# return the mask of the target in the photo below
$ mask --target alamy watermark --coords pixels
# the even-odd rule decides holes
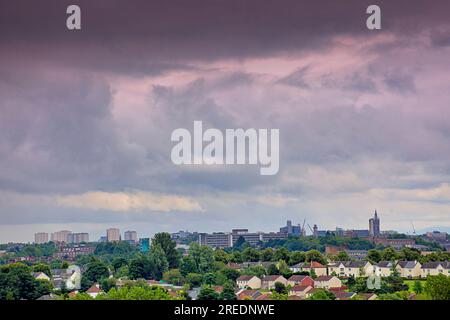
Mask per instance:
[[[203,125],[202,121],[194,121],[193,128],[193,136],[188,129],[182,128],[175,129],[172,133],[170,141],[178,143],[172,148],[171,157],[172,162],[177,165],[260,165],[260,175],[274,175],[278,173],[279,169],[279,129],[258,129],[251,128],[246,130],[242,129],[226,129],[224,133],[216,128],[210,128],[203,131]]]

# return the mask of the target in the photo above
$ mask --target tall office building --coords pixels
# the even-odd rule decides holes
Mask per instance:
[[[378,237],[380,234],[380,220],[378,217],[377,212],[375,209],[375,213],[373,218],[369,219],[369,235],[373,237]]]
[[[68,235],[71,234],[71,231],[65,230],[61,230],[63,231],[60,231],[52,233],[51,237],[51,241],[55,242],[68,243]]]
[[[147,253],[149,251],[150,247],[150,239],[148,238],[142,238],[139,240],[140,248],[140,252],[145,253]]]
[[[48,241],[48,233],[40,232],[36,233],[35,234],[35,242],[36,244],[40,244],[47,243]]]
[[[89,237],[88,233],[70,233],[68,236],[68,243],[73,244],[78,244],[84,242],[89,242]]]
[[[121,239],[120,234],[120,230],[117,228],[111,228],[107,229],[107,235],[106,235],[108,243],[109,242],[113,242],[120,241]]]
[[[137,232],[135,231],[125,231],[124,234],[124,240],[128,242],[136,243],[137,241]]]

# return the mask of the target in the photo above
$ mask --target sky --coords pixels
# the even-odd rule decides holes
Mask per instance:
[[[91,1],[41,0],[38,5],[25,0],[0,1],[0,242],[33,241],[35,232],[54,232],[60,230],[90,233],[91,240],[96,240],[110,227],[137,231],[140,238],[158,232],[184,230],[207,232],[246,228],[252,231],[276,231],[289,219],[296,223],[318,224],[319,229],[349,228],[367,229],[369,219],[377,209],[383,230],[394,229],[411,233],[413,229],[450,228],[450,3],[446,0],[375,1],[381,8],[382,30],[366,29],[366,8],[374,1],[226,0],[126,0]],[[280,130],[280,170],[276,176],[260,176],[258,166],[175,166],[170,160],[172,131],[177,128],[193,129],[193,120],[202,120],[204,128],[276,128]],[[76,3],[81,7],[82,30],[70,31],[65,28],[67,6]]]

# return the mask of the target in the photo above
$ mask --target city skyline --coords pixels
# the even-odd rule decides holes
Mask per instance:
[[[368,30],[366,25],[368,1],[359,0],[314,2],[297,0],[258,0],[178,1],[137,1],[132,7],[124,0],[109,0],[100,6],[89,0],[78,0],[83,19],[81,30],[66,30],[67,6],[63,2],[43,0],[31,10],[21,1],[5,1],[0,12],[0,129],[0,241],[32,241],[34,233],[44,230],[82,230],[96,239],[109,227],[129,228],[142,235],[184,229],[210,232],[241,227],[264,231],[276,230],[281,220],[306,221],[331,230],[337,226],[367,229],[367,217],[376,207],[383,218],[383,228],[410,232],[427,228],[450,229],[450,74],[448,70],[450,51],[449,1],[436,0],[428,7],[421,1],[379,1],[383,17],[381,30]],[[195,121],[201,121],[204,129],[253,128],[279,129],[279,169],[275,175],[261,176],[257,167],[250,165],[222,165],[176,166],[171,160],[171,133],[178,128],[192,128]]]
[[[273,229],[261,229],[249,231],[248,228],[242,229],[235,227],[231,227],[226,230],[188,230],[183,228],[175,230],[160,230],[154,233],[162,232],[175,233],[181,231],[188,231],[192,233],[204,234],[213,233],[231,233],[244,230],[251,233],[274,233],[283,232],[296,235],[298,233],[308,236],[314,236],[312,225],[317,229],[319,233],[327,231],[338,232],[338,230],[347,231],[367,231],[368,235],[374,236],[371,231],[371,226],[373,217],[369,217],[367,228],[360,228],[348,226],[336,226],[332,228],[323,227],[319,228],[316,224],[307,222],[306,219],[293,224],[291,219],[286,220],[286,226],[280,227],[276,227]],[[115,227],[109,227],[102,233],[93,233],[94,235],[91,239],[89,233],[81,232],[74,232],[67,230],[48,232],[42,230],[34,233],[34,243],[44,243],[53,240],[54,234],[65,233],[66,238],[71,235],[82,235],[87,234],[88,242],[97,242],[108,241],[108,230],[117,230],[118,239],[112,241],[133,241],[138,244],[139,239],[151,237],[155,234],[141,232],[124,228],[122,232],[120,226]],[[424,234],[430,231],[438,231],[450,233],[450,230],[445,228],[429,228],[420,230],[416,230],[412,223],[412,230],[404,232],[401,230],[385,228],[380,228],[380,218],[376,209],[374,215],[378,221],[378,232],[375,236],[379,236],[389,232],[396,232],[409,235]],[[62,242],[71,243],[78,243],[83,241],[73,241],[69,240]],[[44,235],[48,241],[36,241],[36,239],[43,239]],[[25,243],[31,241],[16,241]],[[303,227],[305,231],[302,234]],[[6,241],[5,243],[15,241]],[[289,223],[292,227],[289,228]],[[296,230],[297,227],[300,231]]]

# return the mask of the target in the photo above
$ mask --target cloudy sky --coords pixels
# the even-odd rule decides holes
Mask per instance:
[[[52,232],[63,229],[90,233],[92,241],[104,234],[107,227],[136,230],[141,237],[160,231],[226,231],[236,227],[267,231],[276,230],[289,219],[296,223],[318,224],[319,229],[350,228],[367,228],[367,221],[377,208],[382,228],[412,232],[412,220],[416,229],[450,227],[450,4],[447,0],[424,1],[376,1],[382,11],[382,31],[371,31],[366,28],[366,7],[374,1],[226,0],[126,0],[91,1],[41,0],[38,5],[22,0],[0,2],[0,242],[32,241],[35,231]],[[205,128],[280,128],[280,172],[274,176],[260,176],[258,166],[174,166],[170,159],[172,131],[177,128],[193,128],[193,120],[202,120]],[[68,31],[65,27],[66,7],[76,2],[82,9],[82,31]]]

